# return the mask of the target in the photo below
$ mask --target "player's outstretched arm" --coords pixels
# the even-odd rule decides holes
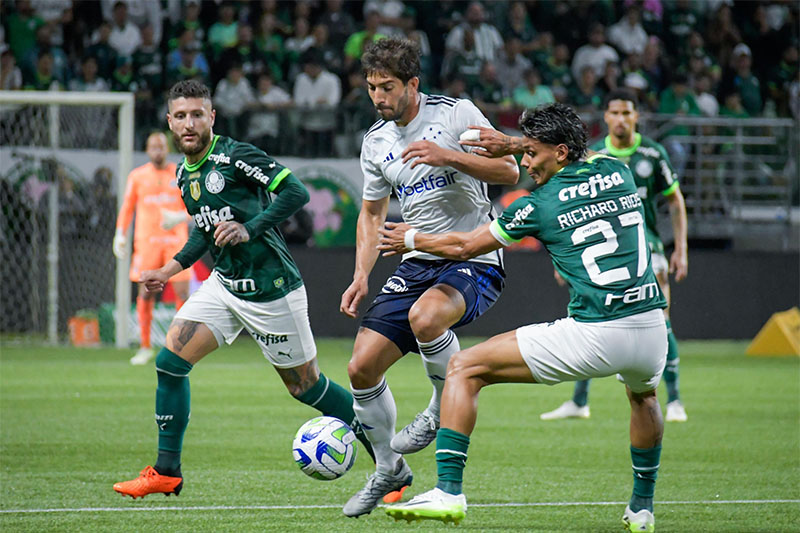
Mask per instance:
[[[402,153],[403,163],[411,161],[411,169],[420,164],[426,164],[437,167],[449,166],[485,182],[493,184],[516,184],[519,178],[519,169],[513,157],[509,156],[496,159],[492,159],[457,150],[452,150],[441,147],[430,141],[414,141]]]
[[[386,256],[407,252],[413,250],[419,250],[452,260],[465,261],[501,248],[503,244],[496,239],[490,230],[490,223],[485,224],[470,232],[454,232],[439,234],[429,234],[421,233],[404,223],[386,222],[384,227],[379,230],[381,237],[377,248]]]
[[[511,155],[524,153],[527,149],[526,137],[521,137],[509,136],[497,130],[475,125],[470,125],[468,131],[478,131],[480,136],[476,139],[465,139],[458,142],[463,146],[476,147],[481,149],[473,153],[489,158],[494,158],[505,157]],[[474,134],[465,136],[474,138]]]
[[[379,254],[377,247],[379,236],[379,230],[385,222],[389,204],[389,196],[379,200],[363,200],[357,224],[356,261],[353,280],[343,294],[340,303],[340,312],[352,318],[357,317],[359,304],[368,295],[368,277],[376,262]]]
[[[675,281],[680,282],[688,275],[688,246],[687,242],[688,224],[685,201],[680,188],[676,188],[674,192],[666,197],[668,203],[674,238],[674,250],[670,258],[669,270],[674,276]]]

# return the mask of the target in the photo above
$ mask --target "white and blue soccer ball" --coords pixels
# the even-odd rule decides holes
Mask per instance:
[[[295,461],[303,472],[314,479],[323,480],[332,480],[343,476],[354,464],[356,456],[355,434],[348,424],[337,418],[326,416],[321,416],[309,420],[299,428],[293,442],[293,454]]]

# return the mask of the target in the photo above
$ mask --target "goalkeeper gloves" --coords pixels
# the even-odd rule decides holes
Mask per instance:
[[[112,247],[114,255],[119,259],[125,258],[127,245],[127,238],[125,234],[118,229],[114,237]]]

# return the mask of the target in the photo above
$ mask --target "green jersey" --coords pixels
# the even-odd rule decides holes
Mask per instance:
[[[175,258],[182,266],[187,267],[199,258],[206,249],[211,253],[215,264],[214,268],[229,292],[242,299],[253,301],[271,301],[282,297],[303,284],[299,271],[278,228],[272,225],[265,228],[258,224],[258,218],[274,200],[270,194],[292,173],[253,145],[216,135],[205,157],[192,165],[185,160],[177,167],[177,182],[185,205],[195,224],[186,246]],[[231,220],[243,223],[251,237],[247,242],[220,248],[214,244],[215,224]]]
[[[643,201],[648,244],[652,252],[664,255],[664,247],[657,229],[656,197],[659,193],[665,196],[672,195],[679,186],[676,174],[662,145],[636,132],[633,145],[624,149],[617,149],[612,144],[609,136],[590,147],[591,150],[616,157],[628,165],[633,175],[639,195]]]
[[[630,170],[622,161],[603,155],[597,154],[584,161],[573,162],[560,170],[545,184],[527,196],[516,200],[491,225],[491,231],[502,243],[509,244],[529,235],[539,239],[548,251],[557,270],[569,285],[570,297],[567,313],[576,320],[586,322],[608,321],[667,306],[651,266],[649,250],[645,239],[644,216],[641,199],[638,194]]]

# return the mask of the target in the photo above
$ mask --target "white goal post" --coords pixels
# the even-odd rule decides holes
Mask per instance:
[[[14,170],[15,161],[23,157],[37,175],[45,175],[40,171],[44,160],[61,162],[76,158],[91,158],[94,149],[102,149],[104,154],[116,154],[117,164],[109,169],[114,176],[117,194],[117,212],[121,204],[127,178],[132,166],[134,138],[134,97],[133,93],[33,91],[0,91],[0,140],[0,175],[6,180]],[[34,207],[23,213],[36,212],[32,223],[46,245],[46,252],[35,255],[20,248],[39,246],[35,242],[16,244],[20,251],[32,258],[15,267],[22,270],[42,257],[46,258],[46,290],[37,291],[46,295],[46,305],[38,305],[41,298],[35,293],[31,298],[30,313],[37,313],[39,308],[46,310],[46,329],[40,320],[21,316],[18,326],[13,326],[13,331],[19,333],[45,333],[48,342],[56,343],[65,326],[59,318],[59,306],[70,302],[59,302],[59,284],[74,280],[59,280],[59,259],[68,250],[60,250],[59,191],[61,185],[60,176],[41,179],[38,183],[53,182],[43,186],[46,203],[36,198]],[[130,246],[127,257],[116,261],[115,294],[115,343],[117,347],[128,347],[128,319],[131,303],[131,284],[128,278]],[[30,226],[30,220],[5,220],[19,215],[10,215],[4,211],[2,232],[13,232]],[[112,127],[116,129],[116,139],[107,138],[108,146],[92,146],[92,139],[98,139],[97,135],[114,136]],[[33,288],[15,289],[32,291],[39,284],[36,273],[28,272]],[[114,226],[116,220],[107,216],[97,224]],[[109,128],[105,132],[95,121],[99,116]],[[39,231],[39,218],[46,221],[47,231]],[[31,195],[19,194],[22,200],[32,204]],[[97,114],[90,110],[104,107],[108,112]],[[72,134],[69,141],[65,137],[65,123]],[[5,184],[4,189],[13,190],[13,184]],[[67,161],[58,170],[71,166]],[[14,302],[6,302],[5,306],[13,306]],[[111,240],[105,244],[110,251]],[[80,136],[81,142],[72,142]],[[14,240],[13,234],[6,242]],[[15,287],[6,287],[11,292]]]

